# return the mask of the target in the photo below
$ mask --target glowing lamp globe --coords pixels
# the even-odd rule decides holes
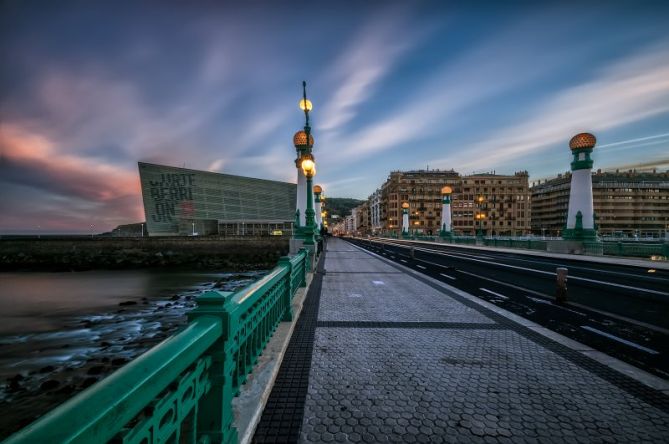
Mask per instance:
[[[311,101],[307,99],[301,99],[299,103],[299,106],[302,111],[307,111],[307,112],[312,110],[313,106]]]
[[[308,139],[309,143],[307,145],[307,135],[305,131],[301,130],[294,134],[293,141],[294,145],[296,149],[301,149],[312,148],[314,144],[314,137],[310,134]]]
[[[593,149],[596,143],[596,138],[593,134],[587,133],[580,133],[571,138],[569,144],[570,150],[581,149]]]
[[[309,177],[313,177],[315,174],[315,165],[314,161],[308,158],[307,158],[302,161],[301,167],[305,175],[309,178]]]
[[[452,192],[452,188],[449,186],[445,186],[441,189],[441,193],[445,195],[453,193]]]
[[[405,201],[402,205],[403,210],[404,209],[408,209],[409,208],[409,204],[406,202]]]
[[[323,193],[322,192],[322,187],[319,185],[315,185],[313,189],[313,192],[317,194]]]

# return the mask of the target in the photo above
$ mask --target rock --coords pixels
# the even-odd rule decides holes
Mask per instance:
[[[125,301],[118,304],[120,306],[128,306],[137,305],[137,302],[135,301]]]
[[[87,372],[88,375],[97,375],[101,374],[104,370],[104,366],[94,366],[90,368],[89,368]]]
[[[68,384],[59,389],[56,393],[60,394],[69,395],[73,393],[75,389],[75,386]]]
[[[25,379],[21,374],[17,374],[11,378],[8,378],[8,382],[7,387],[8,391],[13,392],[17,391],[21,389],[21,381]]]
[[[111,361],[111,364],[114,366],[121,366],[126,364],[126,363],[130,362],[130,360],[126,358],[120,357],[121,358],[116,358]]]
[[[60,382],[56,380],[51,379],[44,382],[40,385],[40,389],[44,391],[47,391],[52,390],[60,386]]]
[[[110,347],[112,344],[106,341],[104,341],[100,343],[100,346],[103,347]]]
[[[41,374],[53,372],[55,369],[55,367],[50,365],[44,367],[37,371]]]
[[[82,388],[86,388],[92,385],[98,381],[98,378],[92,377],[88,377],[82,382],[81,387]]]

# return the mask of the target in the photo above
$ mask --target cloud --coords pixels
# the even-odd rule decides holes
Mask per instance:
[[[5,211],[0,218],[0,227],[4,229],[13,228],[21,221],[16,218],[18,214],[30,214],[36,210],[43,227],[60,226],[58,221],[77,219],[77,223],[69,228],[88,226],[91,219],[114,221],[130,221],[141,220],[143,212],[140,199],[140,186],[137,173],[119,167],[74,155],[58,153],[50,140],[45,137],[12,125],[2,124],[0,128],[0,182],[15,188],[29,188],[31,193],[40,196],[37,200],[14,199],[11,212]],[[102,222],[99,229],[109,229],[114,227]]]
[[[669,111],[669,51],[665,42],[643,52],[626,58],[602,70],[596,78],[573,87],[563,89],[533,108],[530,118],[513,124],[469,146],[467,158],[457,157],[459,168],[491,168],[547,149],[559,143],[565,144],[572,135],[582,131],[591,131],[595,133],[627,124]],[[452,165],[456,159],[454,155],[446,158],[430,161],[436,165]]]
[[[400,40],[395,30],[408,28],[405,18],[395,9],[377,17],[355,36],[337,60],[327,70],[329,83],[337,84],[336,89],[331,98],[326,101],[317,128],[320,132],[340,129],[354,118],[358,111],[358,107],[366,101],[378,90],[380,81],[392,70],[398,59],[419,41],[420,32],[416,32],[408,37],[404,34]]]
[[[324,159],[334,165],[353,159],[360,159],[405,145],[414,153],[418,148],[416,144],[436,136],[442,136],[450,130],[456,131],[454,121],[466,117],[473,118],[478,114],[475,107],[516,90],[526,88],[550,75],[563,66],[565,58],[575,60],[587,57],[592,48],[585,43],[576,49],[567,47],[544,51],[538,49],[541,43],[526,38],[538,31],[537,21],[528,19],[517,23],[483,41],[476,46],[426,71],[426,75],[415,86],[409,97],[394,108],[380,113],[382,117],[349,134],[324,135],[321,145],[337,147],[328,153]]]

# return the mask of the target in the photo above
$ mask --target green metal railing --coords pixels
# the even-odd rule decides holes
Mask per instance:
[[[196,308],[188,314],[189,322],[185,328],[162,342],[103,380],[75,396],[7,439],[3,444],[64,443],[104,443],[109,442],[129,444],[186,443],[229,443],[237,441],[237,432],[233,425],[232,402],[280,322],[292,320],[291,301],[298,288],[306,286],[309,256],[305,250],[294,256],[281,258],[277,266],[265,277],[237,292],[208,291],[198,297]]]
[[[604,255],[638,257],[643,257],[647,258],[653,256],[669,257],[669,243],[663,242],[650,243],[611,241],[604,241],[599,248],[603,250]],[[590,244],[586,243],[586,251],[588,251]]]

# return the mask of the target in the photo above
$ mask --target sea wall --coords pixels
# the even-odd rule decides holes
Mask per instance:
[[[94,238],[57,239],[0,239],[0,271],[38,270],[61,271],[70,270],[75,271],[97,269],[127,269],[161,267],[173,267],[177,268],[233,270],[265,269],[274,267],[279,257],[288,253],[288,240],[284,238],[190,238],[183,237],[175,238]]]

